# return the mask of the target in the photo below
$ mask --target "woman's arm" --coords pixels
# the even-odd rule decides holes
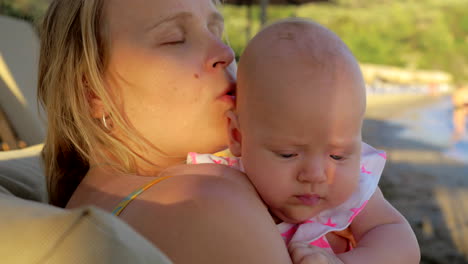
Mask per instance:
[[[291,263],[286,247],[267,209],[243,174],[235,170],[227,168],[223,170],[223,177],[198,174],[191,174],[172,177],[150,188],[142,194],[124,210],[120,217],[160,248],[175,263],[268,263]]]
[[[405,218],[391,205],[384,198],[380,189],[377,189],[362,212],[357,216],[351,225],[351,229],[357,241],[357,247],[351,251],[339,255],[339,258],[345,263],[380,263],[382,264],[387,263],[392,264],[399,263],[403,264],[408,263],[414,263],[416,264],[420,262],[420,250],[414,233]]]

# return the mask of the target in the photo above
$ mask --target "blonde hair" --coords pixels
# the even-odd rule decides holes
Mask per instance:
[[[89,169],[90,154],[92,149],[94,155],[108,160],[112,157],[116,166],[123,171],[131,172],[135,170],[135,153],[126,145],[111,135],[103,125],[100,119],[93,118],[91,114],[92,107],[90,98],[97,97],[102,101],[106,112],[110,112],[114,127],[122,128],[125,133],[134,132],[129,124],[119,110],[116,103],[116,96],[109,96],[115,91],[109,91],[105,88],[102,76],[106,67],[107,54],[108,46],[105,27],[102,22],[104,0],[54,0],[51,4],[43,20],[40,34],[41,38],[41,46],[39,62],[38,97],[47,112],[48,130],[42,155],[44,160],[49,194],[49,202],[57,206],[64,207],[79,184]]]
[[[47,112],[48,130],[42,155],[44,162],[50,203],[57,206],[65,207],[71,196],[90,168],[91,155],[105,161],[119,171],[126,173],[136,173],[136,159],[141,160],[152,165],[157,166],[138,154],[134,148],[143,150],[145,145],[157,150],[157,148],[136,131],[119,107],[121,103],[118,91],[105,88],[103,75],[107,65],[109,42],[103,16],[105,5],[104,0],[53,0],[43,20],[40,33],[41,43],[39,63],[38,96],[40,102]],[[99,98],[103,103],[105,112],[110,114],[113,128],[117,128],[125,135],[131,135],[133,149],[113,135],[100,119],[92,118],[92,98]],[[212,0],[216,5],[220,4],[219,0]]]

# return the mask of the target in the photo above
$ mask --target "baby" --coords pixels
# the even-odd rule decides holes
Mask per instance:
[[[239,62],[236,112],[228,112],[229,125],[230,151],[235,157],[216,155],[189,153],[188,163],[220,163],[239,168],[245,172],[269,209],[278,226],[280,232],[288,246],[294,263],[419,263],[419,249],[413,233],[407,222],[383,197],[377,186],[386,158],[385,153],[374,149],[361,141],[361,130],[366,104],[365,87],[358,63],[346,46],[335,34],[319,25],[305,20],[291,19],[273,24],[262,31],[250,42]],[[317,253],[326,258],[326,262],[316,262]]]

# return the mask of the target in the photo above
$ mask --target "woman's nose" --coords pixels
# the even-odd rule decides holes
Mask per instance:
[[[217,68],[224,69],[226,68],[233,62],[234,58],[234,53],[232,49],[227,45],[220,40],[215,40],[216,43],[211,47],[210,57],[208,58],[207,63],[207,67],[210,69],[219,69]]]

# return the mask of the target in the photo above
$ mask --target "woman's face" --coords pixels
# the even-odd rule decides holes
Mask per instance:
[[[205,152],[214,152],[224,147],[227,142],[225,112],[235,106],[231,96],[227,95],[234,87],[233,71],[228,71],[227,67],[233,62],[234,55],[232,50],[222,42],[221,37],[223,33],[223,19],[211,0],[108,0],[106,6],[105,19],[110,42],[110,50],[108,66],[105,73],[105,79],[110,89],[120,92],[123,111],[134,127],[148,140],[166,155],[184,159],[188,151]],[[161,166],[162,161],[148,153],[139,153]]]

